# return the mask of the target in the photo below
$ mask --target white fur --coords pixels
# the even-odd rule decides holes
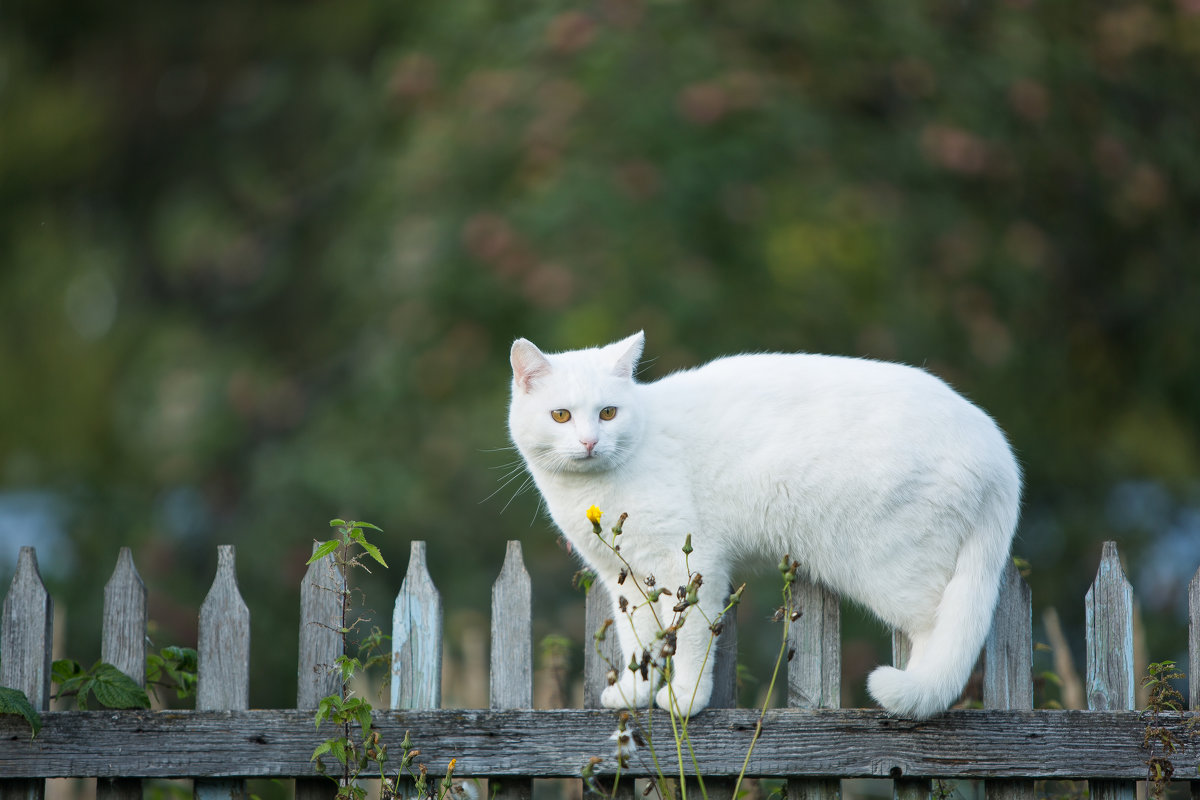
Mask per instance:
[[[632,378],[645,341],[640,333],[606,347],[546,355],[522,338],[511,347],[514,379],[509,421],[511,436],[546,502],[552,518],[615,599],[624,593],[633,602],[637,592],[616,584],[622,564],[595,536],[585,513],[590,505],[602,508],[606,532],[621,511],[630,514],[619,543],[638,580],[652,573],[660,585],[673,589],[688,582],[681,546],[690,532],[694,548],[687,566],[703,575],[699,609],[712,620],[723,606],[733,567],[743,559],[772,560],[789,553],[812,577],[907,634],[913,646],[906,670],[879,666],[869,678],[869,692],[889,713],[921,719],[945,709],[959,696],[986,638],[1018,516],[1021,474],[1004,436],[987,415],[924,370],[884,362],[806,354],[766,354],[729,357],[643,385]],[[656,687],[629,670],[601,698],[607,706],[648,705],[656,688],[659,706],[668,707],[671,688],[686,712],[704,709],[712,692],[711,659],[702,658],[711,633],[703,622],[680,627],[672,687]],[[654,638],[651,614],[613,611],[626,662]],[[550,411],[570,410],[569,422],[554,422]],[[613,420],[600,420],[600,410],[617,407]],[[662,603],[665,620],[673,598]]]

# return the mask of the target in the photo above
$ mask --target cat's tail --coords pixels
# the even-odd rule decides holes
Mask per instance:
[[[888,666],[876,668],[868,677],[868,691],[887,712],[908,718],[923,719],[946,709],[958,699],[972,671],[990,630],[998,596],[1000,579],[1008,560],[1011,540],[1016,524],[1018,501],[1014,498],[994,501],[994,508],[967,539],[959,553],[954,572],[944,589],[932,630],[910,634],[912,649],[908,663],[903,670]]]

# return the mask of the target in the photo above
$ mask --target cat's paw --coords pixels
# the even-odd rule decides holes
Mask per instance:
[[[616,709],[629,708],[645,708],[650,706],[657,685],[641,678],[639,674],[635,672],[625,671],[621,678],[615,683],[606,687],[601,693],[600,702],[603,707]]]
[[[660,708],[674,713],[685,718],[696,715],[707,707],[711,697],[711,679],[706,687],[677,680],[660,688],[656,695],[656,704]]]

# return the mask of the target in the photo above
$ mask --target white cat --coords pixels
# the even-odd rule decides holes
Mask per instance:
[[[513,343],[510,433],[559,528],[607,588],[611,598],[642,599],[622,578],[623,563],[593,532],[588,507],[630,514],[618,542],[636,581],[651,575],[671,590],[688,583],[688,568],[703,576],[698,609],[714,620],[724,605],[734,566],[745,558],[778,560],[787,552],[812,578],[862,605],[909,637],[913,646],[906,670],[881,665],[869,676],[868,691],[887,711],[922,719],[947,708],[960,695],[988,632],[1019,512],[1021,473],[1003,434],[989,417],[938,379],[919,369],[877,361],[807,354],[771,354],[730,356],[647,384],[633,379],[645,338],[640,333],[605,347],[546,355],[524,338]],[[671,688],[627,668],[601,697],[607,707],[670,705],[670,688],[685,711],[703,710],[712,694],[712,658],[702,658],[712,633],[702,621],[680,626]],[[613,616],[627,663],[653,641],[657,626],[645,602],[631,614],[614,607]],[[673,594],[660,600],[660,619],[670,619]],[[690,533],[694,550],[686,562],[681,548]]]

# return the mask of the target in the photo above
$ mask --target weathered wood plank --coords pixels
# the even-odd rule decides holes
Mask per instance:
[[[1145,776],[1144,716],[1138,712],[954,710],[922,722],[891,718],[881,711],[770,709],[748,775],[819,777],[908,777],[1134,780]],[[23,720],[0,716],[0,774],[18,778],[93,776],[240,778],[314,775],[309,755],[325,734],[315,729],[309,712],[298,710],[255,710],[251,711],[140,711],[46,712],[41,734],[33,740]],[[456,775],[574,777],[590,756],[611,752],[615,712],[611,710],[443,710],[377,712],[374,723],[386,742],[399,742],[408,730],[432,767],[457,757]],[[691,737],[705,775],[737,775],[759,713],[754,709],[711,709],[690,721]],[[668,775],[676,770],[666,713],[654,710],[652,723],[657,750]],[[1200,737],[1182,737],[1182,746],[1169,757],[1181,776],[1200,762]],[[1168,712],[1161,718],[1170,725],[1185,726],[1188,715]]]
[[[1012,710],[1031,710],[1033,706],[1032,659],[1032,593],[1011,559],[1001,579],[1000,591],[991,629],[985,646],[983,700],[985,708]],[[990,800],[1032,800],[1036,795],[1034,782],[989,780],[985,784],[986,797]]]
[[[508,541],[502,571],[493,586],[492,599],[489,707],[496,709],[532,708],[532,591],[530,577],[523,562],[522,549],[519,541]],[[533,787],[532,780],[523,776],[505,779],[490,779],[488,796],[494,800],[531,800]]]
[[[246,710],[249,706],[250,633],[250,616],[237,585],[234,547],[229,544],[218,547],[218,568],[213,584],[201,607],[198,636],[198,677],[196,706],[198,710]],[[244,800],[247,795],[244,780],[201,781],[194,782],[194,796],[199,800]]]
[[[1198,569],[1189,585],[1189,653],[1188,664],[1189,708],[1194,712],[1200,712],[1200,569]],[[1200,800],[1200,780],[1192,780],[1190,790],[1192,800]]]
[[[932,789],[932,782],[926,778],[915,778],[905,777],[908,773],[901,769],[893,774],[893,800],[927,800],[931,797]],[[903,669],[906,665],[911,654],[911,642],[905,634],[897,630],[893,632],[892,642],[893,656],[893,665],[898,668]]]
[[[0,686],[21,690],[35,709],[42,711],[48,708],[50,683],[51,650],[53,638],[53,602],[42,581],[34,547],[21,547],[16,570],[3,604],[0,626]],[[45,790],[44,780],[14,780],[0,779],[0,800],[42,800]],[[7,777],[14,774],[0,768],[0,775]],[[22,721],[25,738],[29,736],[28,726]]]
[[[490,676],[490,708],[532,708],[532,593],[530,577],[523,562],[522,549],[519,541],[508,541],[501,573],[493,585],[492,596]]]
[[[608,684],[607,677],[609,669],[616,668],[619,673],[624,664],[619,641],[614,629],[610,628],[603,640],[597,641],[594,637],[607,619],[613,618],[615,612],[608,593],[603,585],[596,581],[589,589],[585,603],[584,660],[584,704],[586,708],[599,708],[601,694]],[[633,780],[621,780],[615,788],[605,787],[616,800],[631,800],[634,796]],[[603,757],[611,764],[613,760],[613,743],[607,740],[601,748],[589,756]],[[604,714],[606,732],[610,735],[616,726],[613,712],[608,712]],[[587,759],[581,760],[573,774],[577,777]]]
[[[610,668],[615,668],[619,671],[624,665],[619,641],[614,628],[609,628],[604,639],[598,642],[594,638],[606,619],[614,618],[614,609],[608,593],[603,585],[596,581],[589,589],[585,600],[584,659],[584,683],[583,703],[586,708],[599,708],[601,694],[607,686],[607,675]]]
[[[343,654],[343,639],[338,630],[342,627],[342,599],[346,586],[345,577],[331,554],[308,565],[301,584],[297,700],[297,709],[315,709],[324,697],[342,694],[341,681],[335,667],[336,659]],[[337,786],[333,781],[323,778],[297,778],[295,785],[295,800],[328,800],[336,794]],[[314,543],[314,553],[319,545]]]
[[[801,615],[789,623],[789,644],[794,654],[788,664],[788,707],[802,709],[831,709],[840,707],[841,687],[840,599],[828,590],[804,578],[799,578],[793,586],[793,607]],[[839,780],[793,780],[788,781],[788,797],[794,800],[839,800],[841,789]]]
[[[1115,542],[1106,541],[1097,575],[1085,598],[1086,620],[1087,692],[1089,709],[1109,711],[1133,709],[1135,705],[1135,691],[1133,629],[1133,599],[1132,590],[1121,565]],[[1135,783],[1129,781],[1089,780],[1089,789],[1091,800],[1134,800],[1136,793]]]
[[[134,565],[130,548],[124,547],[119,550],[117,565],[104,590],[104,599],[101,656],[102,660],[115,666],[141,686],[145,687],[147,650],[146,646],[147,594],[145,586]],[[135,779],[98,779],[96,790],[97,800],[142,800],[142,781]]]
[[[441,707],[442,642],[442,604],[439,592],[434,585],[426,564],[426,542],[412,541],[407,572],[395,602],[392,632],[393,657],[391,691],[391,707],[399,709],[426,709]]]

